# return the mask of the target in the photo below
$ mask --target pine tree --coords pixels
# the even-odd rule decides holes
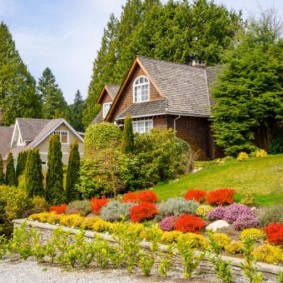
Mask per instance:
[[[36,93],[35,87],[36,83],[34,79],[29,72],[26,66],[23,62],[15,46],[15,44],[9,31],[7,26],[1,21],[0,28],[0,107],[2,112],[1,115],[1,124],[8,125],[14,124],[16,117],[24,117],[41,118],[41,104],[39,96]]]
[[[69,158],[68,165],[66,180],[66,195],[67,201],[68,203],[73,201],[76,200],[80,199],[80,193],[77,188],[77,184],[78,186],[80,174],[79,176],[80,164],[80,156],[78,147],[79,147],[78,143],[76,140],[70,147],[70,154]]]
[[[122,143],[121,141],[122,152],[127,154],[128,153],[132,153],[134,149],[134,137],[132,121],[131,116],[129,113],[126,116],[124,123],[124,129],[122,135]]]
[[[53,135],[50,139],[49,143],[48,156],[48,169],[46,179],[46,198],[47,202],[51,205],[57,205],[61,204],[65,202],[65,193],[63,185],[63,170],[62,155],[60,139],[58,135]]]
[[[42,164],[40,156],[39,151],[38,149],[33,149],[28,152],[27,157],[25,173],[25,184],[26,190],[28,193],[29,197],[40,196],[44,196],[43,179],[42,168]]]
[[[69,106],[71,115],[71,124],[74,128],[75,129],[80,132],[84,132],[84,128],[82,120],[83,118],[83,112],[85,108],[85,102],[82,97],[80,91],[78,90],[75,95],[74,103],[73,104]]]
[[[12,153],[10,152],[8,156],[6,168],[6,176],[5,181],[6,185],[13,186],[17,186],[17,182],[15,170],[14,163],[14,161]]]
[[[47,119],[62,118],[69,120],[70,116],[68,105],[64,98],[63,94],[56,81],[55,77],[50,69],[46,68],[43,72],[42,76],[39,80],[37,88],[38,93],[41,98],[43,104],[42,109],[42,114],[43,118]]]
[[[17,160],[16,175],[18,181],[19,176],[23,174],[24,173],[27,159],[28,152],[26,151],[23,151],[19,152]]]
[[[0,185],[5,184],[5,178],[4,169],[3,160],[1,154],[0,155]]]

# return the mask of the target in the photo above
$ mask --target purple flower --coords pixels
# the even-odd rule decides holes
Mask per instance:
[[[247,215],[251,216],[252,214],[251,210],[249,207],[242,204],[239,204],[235,203],[230,205],[225,209],[224,217],[223,219],[227,221],[227,222],[231,224],[236,221],[239,217],[243,216],[247,216]]]
[[[225,211],[226,211],[226,208],[225,208],[221,206],[218,207],[212,210],[208,213],[207,218],[209,221],[220,220],[218,219],[223,219]]]
[[[174,230],[175,226],[175,223],[178,217],[174,216],[168,216],[170,217],[165,217],[159,224],[160,229],[162,229],[164,231],[170,231]]]
[[[233,224],[233,226],[235,230],[242,230],[244,229],[258,227],[259,225],[259,221],[256,216],[252,215],[241,215]]]

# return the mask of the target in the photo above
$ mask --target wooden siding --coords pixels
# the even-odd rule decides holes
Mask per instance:
[[[130,106],[134,103],[133,100],[133,84],[135,79],[140,76],[146,76],[146,75],[140,66],[137,65],[133,71],[133,73],[126,86],[121,96],[120,97],[118,102],[113,112],[112,118],[111,122],[113,122],[117,116],[127,109]],[[149,84],[150,91],[150,95],[149,100],[151,101],[163,99],[157,90],[154,86],[150,80],[150,86]]]

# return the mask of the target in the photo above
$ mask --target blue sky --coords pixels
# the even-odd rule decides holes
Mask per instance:
[[[16,44],[16,47],[29,70],[36,80],[41,76],[45,68],[49,67],[52,71],[60,88],[61,88],[68,103],[72,103],[76,92],[79,88],[84,98],[87,96],[87,91],[91,78],[93,61],[100,46],[100,42],[102,34],[111,13],[119,16],[121,12],[121,7],[127,0],[0,0],[0,20],[7,24],[10,31]],[[242,9],[245,17],[259,12],[259,7],[265,9],[275,7],[279,16],[283,17],[283,0],[214,0],[217,4],[222,3],[229,9],[237,10]]]

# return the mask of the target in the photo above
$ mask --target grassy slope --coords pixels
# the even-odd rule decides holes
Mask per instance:
[[[283,154],[260,158],[253,158],[243,162],[239,162],[235,160],[227,161],[225,163],[214,165],[204,169],[197,173],[188,175],[176,181],[171,182],[167,184],[159,184],[153,188],[156,193],[157,193],[160,199],[166,199],[172,197],[183,196],[188,189],[199,188],[210,190],[220,188],[235,188],[238,194],[242,195],[246,193],[252,193],[255,197],[256,203],[263,205],[271,205],[277,203],[283,203]]]

